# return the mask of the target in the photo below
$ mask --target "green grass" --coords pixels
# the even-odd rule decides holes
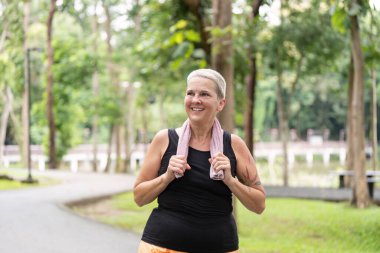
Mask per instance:
[[[123,211],[118,215],[107,217],[102,217],[101,221],[112,225],[120,227],[129,229],[139,234],[142,234],[147,219],[151,212],[153,208],[157,206],[156,200],[148,205],[142,207],[138,207],[135,203],[133,199],[133,194],[131,193],[124,194],[118,195],[112,198],[112,205],[114,208]]]
[[[27,187],[29,186],[18,181],[12,181],[4,179],[0,179],[0,190],[5,190],[18,189]]]
[[[372,253],[379,252],[380,246],[380,212],[379,207],[374,207],[364,210],[359,210],[352,207],[347,203],[336,203],[319,201],[291,199],[268,198],[266,205],[266,211],[261,215],[256,215],[248,211],[240,203],[237,208],[240,245],[240,253],[256,252],[265,253],[310,253],[314,252],[323,253]],[[132,192],[113,197],[111,201],[112,208],[120,210],[116,215],[103,214],[98,216],[97,220],[116,226],[142,233],[146,221],[151,211],[156,206],[156,202],[143,207],[137,207],[133,200]]]
[[[60,181],[53,179],[55,180],[45,177],[41,176],[35,177],[37,176],[33,176],[33,179],[35,179],[39,182],[37,183],[30,184],[26,183],[22,183],[21,180],[25,180],[28,175],[28,171],[24,170],[23,170],[2,169],[1,171],[0,169],[0,175],[4,176],[8,176],[14,180],[0,179],[0,190],[11,190],[27,188],[32,187],[48,186],[56,184],[60,183],[58,182]]]
[[[238,213],[239,231],[241,252],[312,252],[325,253],[341,252],[348,253],[379,252],[380,246],[380,211],[378,207],[374,207],[364,210],[358,210],[348,205],[348,203],[337,203],[307,200],[289,199],[273,199],[269,198],[267,201],[267,207],[264,213],[260,216],[255,215],[244,209],[239,205]]]

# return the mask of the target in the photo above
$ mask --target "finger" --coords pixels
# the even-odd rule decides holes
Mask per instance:
[[[181,159],[177,159],[173,158],[174,159],[171,159],[169,163],[171,163],[169,164],[177,167],[184,167],[186,165],[186,161],[185,161]]]
[[[181,168],[175,167],[172,168],[173,173],[178,175],[183,176],[184,172]]]
[[[220,162],[216,162],[214,168],[215,171],[226,170],[226,169],[230,169],[230,166],[229,161],[218,161]]]
[[[221,152],[217,152],[214,156],[214,158],[220,158],[227,157]]]
[[[224,160],[218,159],[213,159],[213,161],[212,165],[215,167],[221,166],[221,165],[223,166],[228,164],[229,162],[229,161],[222,159]]]

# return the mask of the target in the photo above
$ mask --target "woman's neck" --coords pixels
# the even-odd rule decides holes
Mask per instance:
[[[191,127],[191,137],[189,143],[190,146],[196,149],[203,150],[209,150],[210,146],[210,142],[212,137],[212,130],[213,124],[206,124],[201,126],[192,124]]]

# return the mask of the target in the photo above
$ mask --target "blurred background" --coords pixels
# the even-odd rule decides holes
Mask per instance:
[[[380,2],[376,0],[365,1],[325,0],[251,0],[217,1],[183,0],[179,1],[159,0],[69,0],[65,1],[32,0],[16,1],[0,0],[0,108],[1,113],[0,136],[0,168],[28,168],[43,171],[47,169],[135,174],[144,158],[147,146],[158,129],[179,127],[186,118],[183,106],[187,74],[197,68],[213,68],[222,73],[228,82],[227,106],[220,116],[223,128],[242,137],[254,155],[264,183],[268,185],[338,187],[339,181],[335,172],[353,170],[358,180],[348,177],[344,183],[364,192],[365,197],[353,198],[368,200],[364,171],[376,171],[378,152],[378,81],[380,74]]]

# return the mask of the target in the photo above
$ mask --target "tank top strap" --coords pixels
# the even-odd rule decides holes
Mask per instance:
[[[223,153],[230,153],[232,148],[231,147],[231,134],[229,132],[223,131]]]
[[[175,129],[168,129],[168,133],[169,143],[167,149],[163,158],[163,161],[165,165],[160,169],[162,170],[167,167],[167,164],[171,156],[176,154],[178,143],[179,137]],[[231,171],[233,176],[236,176],[236,157],[231,144],[231,134],[228,132],[224,131],[223,134],[223,153],[227,156],[228,156],[231,162],[232,167],[232,171]],[[161,173],[163,172],[165,171],[161,171]]]
[[[223,152],[225,155],[229,157],[231,164],[231,172],[232,176],[236,177],[236,157],[232,147],[231,140],[231,134],[228,132],[224,131],[223,134]]]
[[[168,150],[177,150],[178,142],[179,138],[178,134],[177,134],[175,129],[168,129],[168,133],[169,141]]]

